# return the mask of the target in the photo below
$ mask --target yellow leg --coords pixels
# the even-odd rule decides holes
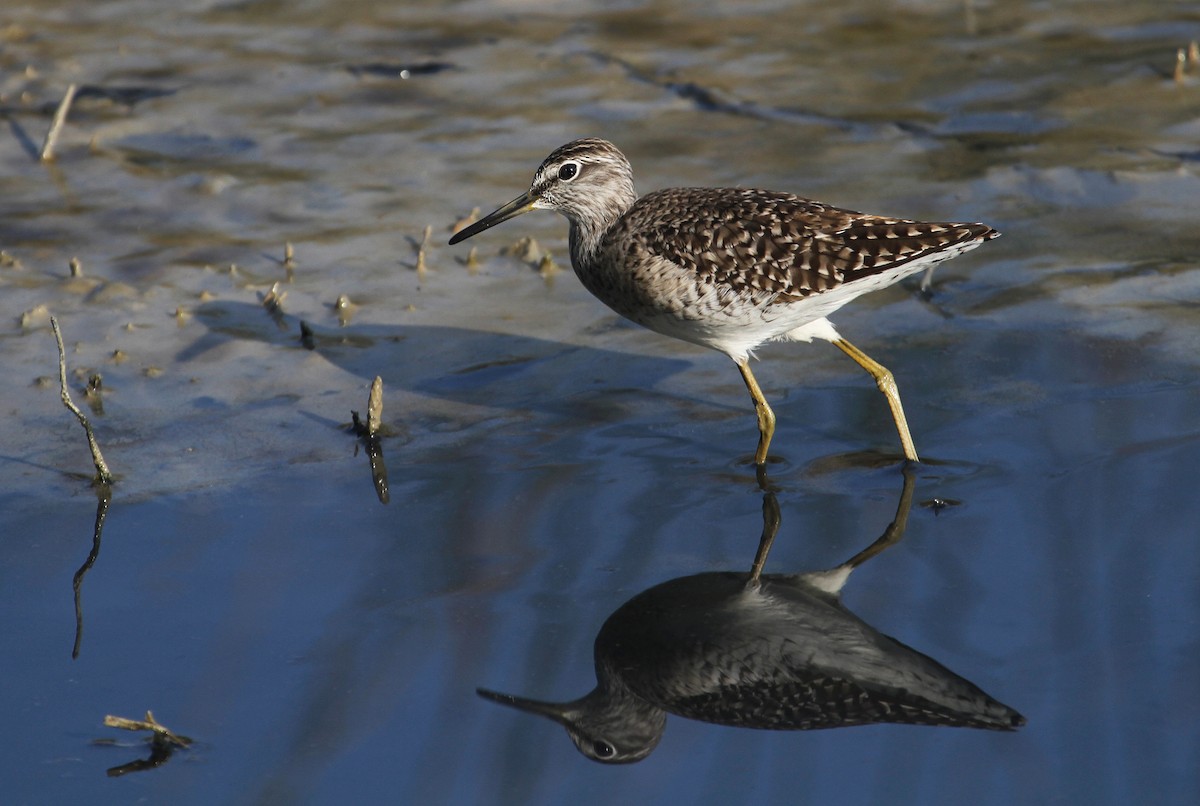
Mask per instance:
[[[907,424],[896,383],[891,372],[868,356],[856,347],[843,339],[832,342],[869,373],[871,374],[880,390],[886,397],[893,416],[906,458],[914,463],[919,461]]]
[[[756,411],[760,436],[755,456],[755,464],[760,466],[766,463],[768,448],[774,433],[776,419],[749,367],[748,359],[737,364],[747,388],[754,402]]]

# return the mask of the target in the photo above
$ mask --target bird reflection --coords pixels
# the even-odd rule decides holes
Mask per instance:
[[[850,559],[830,570],[798,574],[762,574],[762,568],[780,523],[778,502],[764,479],[764,531],[751,572],[706,572],[661,583],[628,600],[605,621],[594,644],[597,687],[583,698],[563,703],[545,702],[479,689],[484,698],[549,718],[563,725],[579,750],[591,759],[608,763],[635,762],[651,754],[663,734],[668,713],[705,722],[758,729],[800,730],[883,723],[896,723],[1013,730],[1025,724],[1025,718],[931,658],[875,630],[841,605],[839,594],[854,569],[902,537],[912,502],[914,479],[907,471],[896,516],[880,538]]]

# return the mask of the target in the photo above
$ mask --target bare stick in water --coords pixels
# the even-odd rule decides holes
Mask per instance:
[[[376,376],[371,386],[368,403],[368,409],[365,423],[361,420],[357,411],[352,411],[353,431],[362,441],[365,446],[371,469],[373,482],[380,502],[386,505],[390,500],[387,471],[382,448],[381,433],[384,429],[382,423],[383,395],[383,384],[381,376]]]
[[[73,82],[67,89],[65,94],[56,111],[50,128],[43,143],[39,159],[44,162],[54,160],[53,150],[62,129],[66,121],[69,110],[78,88]]]
[[[383,384],[380,376],[376,376],[371,386],[369,396],[367,416],[367,433],[369,437],[377,437],[382,418],[383,398]]]
[[[192,739],[175,733],[160,723],[156,721],[151,711],[147,710],[144,720],[136,720],[110,715],[105,716],[104,722],[106,726],[133,731],[152,730],[156,738],[180,747],[187,747],[192,743]]]
[[[57,344],[59,356],[60,394],[62,402],[76,417],[84,429],[97,473],[96,480],[103,484],[112,484],[113,478],[103,457],[89,420],[74,403],[70,396],[67,384],[65,350],[59,326],[55,317],[51,316],[50,320]]]

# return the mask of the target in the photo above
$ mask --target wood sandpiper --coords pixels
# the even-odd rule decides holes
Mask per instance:
[[[605,763],[630,763],[647,757],[661,740],[669,714],[716,724],[771,730],[807,730],[882,723],[952,726],[1010,731],[1025,725],[1025,717],[933,659],[876,630],[844,606],[840,594],[853,572],[903,538],[915,492],[915,472],[905,467],[903,489],[894,519],[878,539],[843,563],[828,570],[787,574],[760,573],[780,526],[779,504],[770,490],[764,496],[762,539],[751,572],[708,572],[662,582],[630,599],[607,618],[595,639],[593,655],[597,684],[591,693],[569,702],[548,702],[477,688],[483,698],[551,719],[563,725],[579,750],[587,757]]]
[[[830,341],[870,373],[887,399],[907,460],[919,461],[892,373],[840,336],[827,317],[860,294],[883,288],[1000,235],[982,223],[933,223],[863,214],[782,192],[736,188],[673,188],[637,197],[629,161],[612,143],[591,137],[570,142],[553,151],[540,165],[527,192],[450,237],[452,245],[525,212],[542,208],[562,213],[570,223],[569,244],[574,271],[587,289],[617,313],[656,332],[723,352],[736,363],[755,405],[760,435],[754,463],[764,465],[776,420],[749,366],[754,348],[768,341]]]

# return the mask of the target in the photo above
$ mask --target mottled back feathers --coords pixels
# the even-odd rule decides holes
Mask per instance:
[[[736,292],[761,291],[799,299],[890,270],[944,250],[956,255],[955,246],[979,243],[999,234],[983,224],[928,223],[866,215],[784,193],[751,189],[677,188],[650,193],[638,200],[602,237],[605,244],[622,244],[629,258],[640,252],[663,258],[694,274],[699,283],[725,285]]]

